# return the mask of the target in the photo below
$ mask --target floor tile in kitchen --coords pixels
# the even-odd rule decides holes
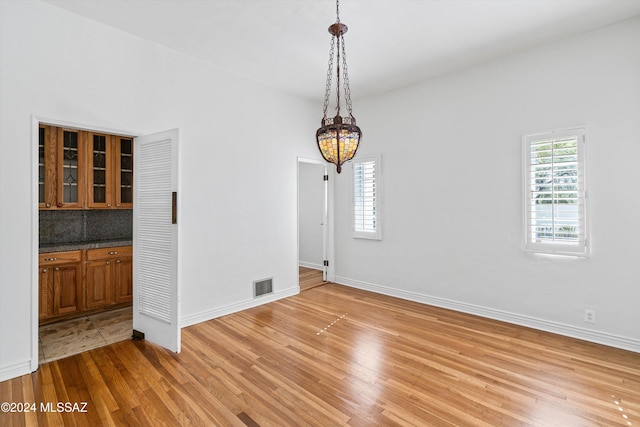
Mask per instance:
[[[45,363],[117,342],[129,339],[132,334],[132,307],[127,307],[115,310],[63,321],[41,326],[39,330],[39,363]]]

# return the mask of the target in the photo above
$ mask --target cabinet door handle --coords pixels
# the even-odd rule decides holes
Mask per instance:
[[[107,260],[106,265],[110,265],[110,261],[108,261]]]
[[[111,207],[111,203],[108,203],[107,206],[110,207]]]
[[[121,260],[116,260],[116,263],[121,263]]]
[[[46,269],[42,269],[42,273],[47,273],[48,270]]]
[[[54,258],[45,258],[44,261],[56,261],[57,259],[57,257],[52,257]]]
[[[53,270],[58,271],[61,269],[57,267]]]
[[[118,254],[118,251],[110,251],[109,253],[110,255],[114,255]]]

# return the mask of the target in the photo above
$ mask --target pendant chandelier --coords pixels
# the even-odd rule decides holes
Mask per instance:
[[[356,120],[352,113],[352,109],[346,58],[344,36],[348,29],[346,25],[340,22],[339,11],[339,0],[336,0],[336,12],[337,18],[335,23],[329,26],[328,30],[332,37],[330,46],[329,63],[323,109],[323,116],[320,127],[316,133],[317,144],[322,155],[325,160],[336,165],[337,171],[340,174],[342,164],[351,160],[355,155],[361,139],[362,133],[360,129],[356,124]],[[327,118],[327,111],[329,103],[332,83],[334,52],[337,44],[336,71],[336,115],[332,118]],[[345,80],[343,84],[345,103],[349,115],[344,117],[340,115],[341,99],[340,94],[341,90],[341,76]],[[341,75],[341,65],[343,74]]]

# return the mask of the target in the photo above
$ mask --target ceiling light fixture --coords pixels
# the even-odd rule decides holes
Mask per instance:
[[[345,50],[344,34],[349,30],[346,25],[340,22],[339,11],[339,0],[336,0],[336,22],[329,27],[328,31],[332,35],[330,47],[329,62],[326,85],[321,126],[316,133],[317,144],[322,155],[325,160],[336,165],[337,170],[340,174],[342,164],[351,160],[356,153],[361,139],[362,133],[360,129],[356,124],[356,120],[352,113],[352,108]],[[336,75],[337,79],[336,90],[336,115],[332,118],[327,118],[327,110],[329,102],[332,83],[334,50],[337,44]],[[342,117],[340,113],[340,104],[341,64],[344,81],[343,86],[345,98],[345,104],[348,111],[348,116]]]

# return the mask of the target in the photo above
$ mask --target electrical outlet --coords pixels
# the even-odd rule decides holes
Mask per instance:
[[[584,322],[588,323],[592,323],[595,324],[596,322],[596,314],[595,310],[585,309],[584,312]]]

